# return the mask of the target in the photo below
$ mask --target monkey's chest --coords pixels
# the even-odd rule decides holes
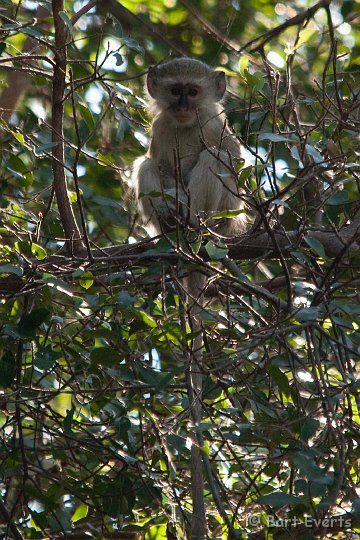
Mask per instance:
[[[174,181],[179,181],[183,186],[187,186],[189,177],[191,172],[197,161],[197,157],[190,156],[186,156],[182,157],[179,154],[178,156],[174,156],[174,160],[172,162],[166,159],[162,160],[158,163],[159,170],[161,183],[164,189],[172,188],[174,185]]]
[[[197,163],[201,147],[199,144],[191,144],[191,142],[180,144],[179,141],[173,141],[173,144],[168,147],[165,152],[162,152],[158,159],[159,169],[164,172],[166,176],[177,177],[181,177],[186,181],[187,176]]]

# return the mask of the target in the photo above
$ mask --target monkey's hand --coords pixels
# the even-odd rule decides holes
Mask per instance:
[[[164,230],[170,230],[175,228],[176,223],[184,222],[187,218],[189,205],[188,196],[183,190],[173,187],[168,189],[163,189],[163,196],[156,201],[156,204],[154,200],[154,210],[160,223],[161,223]]]
[[[163,199],[157,207],[163,208],[167,213],[176,211],[177,207],[181,209],[188,206],[188,196],[183,190],[179,188],[174,187],[172,188],[164,189],[163,194]]]
[[[158,165],[160,175],[161,179],[165,179],[170,178],[172,179],[172,184],[174,181],[174,177],[173,170],[170,164],[164,160],[162,160]]]

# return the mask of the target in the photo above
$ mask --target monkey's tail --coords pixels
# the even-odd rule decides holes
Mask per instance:
[[[205,288],[207,279],[204,275],[199,272],[192,272],[185,280],[184,284],[186,289],[190,323],[193,335],[187,383],[190,411],[195,430],[193,437],[191,449],[191,485],[193,510],[191,526],[191,540],[202,540],[206,539],[207,529],[206,514],[204,496],[204,479],[203,458],[202,454],[204,442],[201,430],[202,412],[203,368],[203,357],[202,353],[203,343],[203,335],[200,317],[200,313],[202,309],[204,296],[203,292]]]

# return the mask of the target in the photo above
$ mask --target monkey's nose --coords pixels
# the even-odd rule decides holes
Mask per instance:
[[[189,110],[189,106],[188,99],[186,95],[182,94],[178,102],[178,110],[184,110],[188,111]]]

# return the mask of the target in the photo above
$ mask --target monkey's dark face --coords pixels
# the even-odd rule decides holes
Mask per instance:
[[[151,99],[149,103],[152,111],[155,115],[164,114],[166,119],[180,127],[191,127],[200,121],[204,121],[204,112],[211,111],[214,115],[214,105],[223,98],[226,87],[225,76],[224,72],[211,70],[208,66],[196,60],[188,59],[176,59],[159,66],[149,68],[147,80],[147,89]]]
[[[201,89],[200,87],[192,84],[183,84],[179,83],[170,86],[168,89],[169,109],[176,120],[181,124],[185,124],[187,125],[195,120],[197,116],[197,111],[200,103]]]

